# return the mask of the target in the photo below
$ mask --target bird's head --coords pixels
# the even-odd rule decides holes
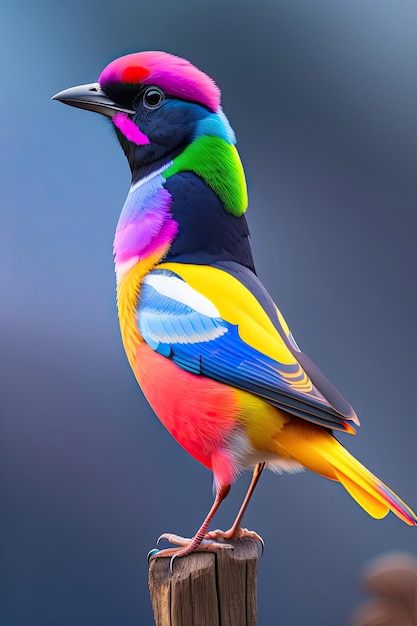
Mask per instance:
[[[140,52],[121,57],[110,63],[102,72],[97,82],[68,89],[56,94],[53,98],[69,105],[97,112],[108,117],[116,130],[117,136],[129,162],[134,182],[177,156],[199,136],[208,135],[220,137],[229,144],[235,144],[234,134],[220,106],[220,91],[212,79],[186,60],[164,52]]]

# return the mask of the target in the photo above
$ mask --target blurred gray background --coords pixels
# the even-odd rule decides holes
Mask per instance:
[[[1,544],[0,625],[5,626],[139,626],[153,623],[147,588],[147,553],[163,530],[192,535],[211,504],[211,474],[180,449],[150,411],[129,369],[119,337],[112,256],[113,231],[130,182],[127,163],[102,118],[49,101],[54,93],[70,86],[95,81],[105,64],[124,53],[157,48],[186,57],[216,79],[223,93],[223,105],[237,136],[249,183],[250,205],[248,216],[258,272],[283,312],[300,344],[356,408],[363,425],[357,437],[341,436],[345,446],[417,509],[416,405],[417,131],[417,4],[412,0],[372,0],[106,1],[37,2],[3,0],[0,6],[1,88],[0,232]],[[263,536],[267,548],[259,567],[259,626],[339,626],[362,598],[357,574],[370,557],[389,549],[406,549],[416,554],[417,533],[391,515],[381,522],[370,519],[338,485],[306,472],[292,477],[263,476],[244,522]],[[215,527],[229,527],[250,478],[242,477],[217,516]]]

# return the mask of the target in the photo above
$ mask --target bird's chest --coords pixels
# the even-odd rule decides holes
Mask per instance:
[[[212,468],[213,458],[225,453],[225,440],[236,425],[236,419],[239,409],[237,394],[232,388],[202,376],[196,375],[177,366],[174,362],[151,349],[146,342],[142,342],[136,351],[136,360],[133,367],[137,380],[147,400],[162,423],[181,446],[190,454],[207,467]]]

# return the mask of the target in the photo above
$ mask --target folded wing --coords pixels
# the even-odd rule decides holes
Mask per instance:
[[[245,285],[229,272],[209,266],[184,265],[169,263],[161,266],[147,275],[142,284],[138,308],[138,323],[140,334],[152,349],[170,359],[183,369],[247,391],[296,416],[331,429],[355,432],[349,422],[359,423],[353,410],[308,358],[300,351],[282,317],[273,303],[269,315],[259,301],[255,289]],[[323,389],[329,389],[328,397],[324,396]],[[320,389],[313,381],[319,381]],[[255,280],[263,287],[252,273]]]

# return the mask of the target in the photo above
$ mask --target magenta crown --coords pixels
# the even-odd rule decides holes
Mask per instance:
[[[110,63],[102,72],[98,80],[99,84],[114,83],[157,85],[169,95],[201,104],[205,106],[213,112],[218,112],[220,105],[220,90],[212,79],[186,60],[168,53],[156,51],[144,51],[123,56]]]

